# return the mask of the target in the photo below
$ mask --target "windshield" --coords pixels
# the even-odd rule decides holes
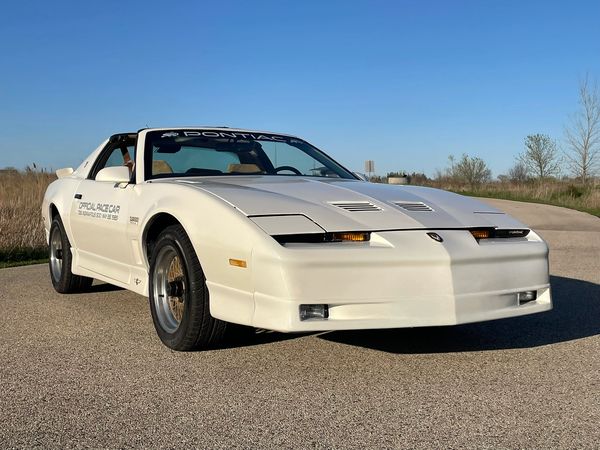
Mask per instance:
[[[147,179],[167,177],[198,176],[264,175],[325,177],[356,179],[352,174],[319,150],[306,142],[299,139],[280,135],[210,130],[168,130],[148,132],[146,139],[145,173]]]

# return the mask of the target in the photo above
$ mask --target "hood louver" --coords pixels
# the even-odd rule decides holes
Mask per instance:
[[[431,207],[421,202],[393,202],[393,204],[405,210],[415,212],[429,212],[434,211]]]
[[[383,209],[367,201],[361,201],[359,202],[330,202],[331,205],[338,207],[350,212],[370,212],[381,211]]]

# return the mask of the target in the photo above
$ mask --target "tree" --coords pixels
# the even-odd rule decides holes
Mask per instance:
[[[509,180],[516,183],[523,183],[527,181],[529,177],[528,178],[528,173],[527,168],[522,162],[518,161],[509,169],[508,176]]]
[[[542,179],[558,175],[560,171],[560,159],[556,144],[549,136],[542,134],[534,134],[526,137],[525,142],[525,152],[519,156],[518,161],[525,167],[527,174],[537,178]]]
[[[450,155],[449,159],[450,165],[448,172],[452,178],[465,182],[472,186],[478,185],[488,181],[491,179],[491,171],[487,166],[487,165],[481,158],[468,156],[467,154],[463,154],[460,160],[456,162],[454,156]]]
[[[573,175],[580,178],[583,183],[587,183],[594,175],[597,171],[600,158],[600,96],[598,91],[598,87],[595,81],[592,87],[589,82],[588,75],[586,78],[580,82],[579,89],[579,102],[580,108],[571,119],[571,123],[566,127],[565,131],[566,141],[570,152],[566,154]]]

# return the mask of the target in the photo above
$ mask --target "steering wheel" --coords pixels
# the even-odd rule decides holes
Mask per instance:
[[[277,167],[274,169],[275,173],[277,173],[281,171],[286,170],[290,171],[296,174],[301,176],[302,174],[299,170],[294,167],[290,166],[284,166],[286,165]]]

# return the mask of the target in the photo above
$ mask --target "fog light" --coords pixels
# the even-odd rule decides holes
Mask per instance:
[[[537,296],[537,291],[526,291],[522,292],[518,292],[518,298],[519,304],[522,304],[530,302],[536,300]]]
[[[328,306],[327,304],[301,304],[300,307],[300,320],[303,321],[313,319],[319,319],[323,320],[328,318],[329,315]]]

